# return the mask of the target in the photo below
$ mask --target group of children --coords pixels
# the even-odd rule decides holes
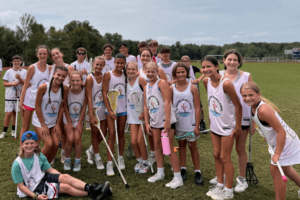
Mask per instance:
[[[95,163],[98,170],[105,169],[104,161],[99,154],[99,145],[103,139],[97,127],[97,119],[93,112],[93,108],[97,108],[96,114],[100,122],[100,129],[109,142],[107,147],[114,153],[114,141],[118,139],[118,166],[121,170],[126,168],[123,155],[125,146],[124,129],[127,121],[130,127],[131,143],[137,162],[133,170],[141,174],[146,173],[153,164],[157,162],[157,172],[147,180],[152,183],[164,179],[164,157],[162,149],[161,131],[167,132],[170,142],[170,152],[169,157],[174,177],[166,186],[174,189],[183,186],[183,181],[187,179],[186,162],[186,145],[188,144],[195,170],[195,184],[203,185],[197,141],[201,130],[205,130],[205,125],[198,84],[202,79],[208,95],[209,119],[217,176],[209,182],[215,184],[206,194],[214,199],[233,199],[233,182],[234,170],[231,160],[231,152],[235,140],[239,161],[239,174],[234,192],[243,192],[248,186],[245,176],[246,172],[247,158],[245,147],[248,132],[254,133],[256,123],[263,133],[271,135],[267,139],[267,143],[272,143],[274,148],[279,141],[273,157],[271,170],[275,187],[276,198],[280,199],[283,193],[276,190],[285,188],[275,163],[279,160],[287,176],[300,186],[300,176],[289,166],[300,162],[298,137],[264,101],[261,97],[257,85],[253,83],[250,73],[239,70],[242,65],[242,56],[235,50],[229,50],[224,55],[225,71],[219,71],[218,61],[210,56],[203,58],[201,69],[191,66],[189,57],[184,55],[179,63],[170,60],[171,49],[163,47],[157,55],[157,41],[150,41],[150,50],[147,42],[139,42],[140,55],[136,57],[129,55],[127,45],[122,44],[117,55],[113,59],[112,54],[114,48],[111,44],[104,45],[104,55],[96,57],[93,62],[93,73],[87,74],[88,63],[84,61],[87,52],[83,47],[76,50],[78,60],[70,65],[63,62],[63,54],[59,48],[55,48],[50,51],[47,46],[41,45],[36,49],[38,62],[30,66],[27,71],[21,68],[22,57],[13,56],[13,68],[7,71],[3,79],[6,90],[5,102],[7,115],[4,124],[4,131],[0,137],[5,136],[10,119],[16,112],[16,99],[20,98],[19,105],[22,117],[22,127],[20,137],[21,155],[15,160],[21,165],[18,169],[20,173],[26,171],[21,161],[32,158],[32,162],[37,158],[49,164],[54,162],[60,141],[62,146],[61,160],[64,165],[64,170],[71,170],[72,166],[70,157],[73,143],[75,147],[75,159],[73,171],[81,171],[82,144],[81,140],[85,118],[91,130],[91,145],[86,151],[88,164]],[[76,191],[69,194],[80,196],[88,194],[99,196],[99,190],[89,190],[90,185],[83,188],[83,182],[62,182],[59,177],[55,177],[54,183],[66,183]],[[133,91],[142,94],[143,111],[140,115],[136,112],[132,101],[128,96]],[[116,114],[112,109],[107,94],[113,89],[119,91]],[[114,176],[114,166],[111,155],[107,151],[106,175]],[[13,178],[22,192],[31,197],[35,194],[27,191],[29,185],[18,179]],[[179,160],[174,150],[174,141],[176,135],[179,139]],[[109,182],[101,186],[101,195],[109,195],[108,189]],[[147,154],[147,145],[143,137],[143,130],[147,133],[151,153]],[[49,67],[46,62],[49,55],[55,64]],[[31,119],[36,132],[28,132]],[[41,140],[45,144],[40,153],[37,149]],[[49,166],[45,172],[56,174]],[[201,76],[196,80],[195,73],[201,72]],[[195,137],[183,137],[192,132]],[[39,168],[37,180],[42,177]],[[74,180],[70,177],[61,180]],[[99,184],[92,187],[98,188]]]

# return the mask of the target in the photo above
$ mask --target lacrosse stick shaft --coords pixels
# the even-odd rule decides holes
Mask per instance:
[[[278,160],[276,164],[277,164],[277,165],[281,175],[284,182],[287,182],[288,181],[285,175],[279,162]],[[275,154],[273,149],[269,144],[269,148],[272,154],[274,155]]]
[[[252,140],[252,136],[250,132],[249,135],[249,163],[251,163],[251,145],[252,141],[250,140]]]
[[[119,160],[119,144],[118,137],[117,124],[117,120],[115,120],[115,125],[116,139],[117,148],[118,158],[118,165],[120,161]]]
[[[18,117],[18,109],[19,99],[17,99],[16,108],[16,113],[15,126],[15,132],[14,139],[16,139],[17,135],[17,131],[18,125],[17,127]]]
[[[149,159],[149,155],[150,156],[147,142],[144,129],[142,121],[140,120],[141,125],[143,133],[143,135],[145,143],[148,156],[148,160]],[[153,167],[151,163],[150,165],[152,174],[153,173],[154,173]]]

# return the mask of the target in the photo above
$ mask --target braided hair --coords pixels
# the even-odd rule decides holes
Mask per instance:
[[[55,74],[57,70],[61,70],[67,72],[68,74],[68,69],[66,67],[62,66],[56,66],[54,70],[54,72]],[[51,103],[52,102],[51,99],[50,93],[51,91],[52,83],[54,79],[54,77],[52,77],[51,81],[50,81],[48,94],[49,96],[49,101],[47,102]],[[62,103],[64,99],[64,92],[63,83],[61,83],[60,86],[61,89]]]

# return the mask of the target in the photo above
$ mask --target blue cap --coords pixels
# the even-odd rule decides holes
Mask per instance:
[[[38,141],[38,137],[36,133],[33,131],[26,131],[28,132],[24,132],[22,136],[22,141],[21,139],[22,142],[26,140],[32,139],[33,140]],[[26,137],[26,136],[28,133],[31,134],[31,137]]]

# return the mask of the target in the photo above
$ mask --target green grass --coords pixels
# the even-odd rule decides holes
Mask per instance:
[[[198,147],[200,154],[201,169],[205,183],[204,187],[194,185],[194,170],[189,151],[187,157],[187,164],[188,180],[184,183],[184,187],[174,190],[165,187],[164,185],[172,179],[173,175],[169,165],[168,157],[165,160],[165,169],[166,175],[164,180],[154,184],[147,182],[147,178],[152,174],[150,173],[141,175],[134,173],[133,168],[136,163],[135,157],[125,158],[126,170],[123,170],[124,175],[131,189],[126,190],[124,184],[119,176],[111,177],[107,177],[104,170],[100,171],[96,169],[95,165],[89,165],[86,161],[86,156],[84,152],[91,144],[89,131],[84,131],[83,136],[82,171],[78,173],[70,172],[70,175],[89,183],[98,182],[102,182],[107,180],[111,182],[114,194],[113,199],[211,199],[204,194],[208,191],[210,185],[208,181],[215,176],[215,172],[212,143],[209,134],[205,135],[201,135],[198,141]],[[300,133],[300,115],[299,71],[300,67],[299,64],[273,63],[245,63],[241,69],[250,72],[253,79],[260,87],[263,96],[270,100],[281,109],[281,116],[286,122],[296,133]],[[267,152],[267,144],[261,141],[261,137],[257,134],[255,134],[252,141],[252,161],[255,167],[254,171],[260,182],[255,186],[249,186],[245,193],[239,194],[235,193],[235,199],[275,199],[275,195],[272,178],[269,171],[270,165],[270,156]],[[9,136],[0,140],[0,199],[19,199],[16,195],[16,186],[13,182],[10,174],[12,163],[18,150],[18,141]],[[287,192],[286,199],[296,199],[298,187],[290,180],[287,184]],[[202,83],[200,83],[201,97],[204,107],[206,122],[208,117],[207,104],[207,96]],[[238,164],[237,153],[233,149],[232,158],[235,170],[235,179],[238,175]],[[106,148],[104,143],[100,143],[100,154],[106,164]],[[4,112],[4,87],[0,87],[1,94],[0,99],[0,110]],[[57,159],[54,168],[64,173],[62,164]],[[60,199],[89,199],[88,197],[82,198],[77,198],[66,195],[60,195]],[[1,125],[2,124],[6,113],[2,112],[0,116]],[[126,134],[126,149],[129,143],[130,139]],[[19,130],[21,123],[21,117],[18,118]],[[300,166],[294,166],[297,171],[300,172]],[[199,67],[200,63],[193,63]],[[10,134],[11,125],[8,131]],[[60,149],[57,157],[59,158]],[[115,167],[115,173],[118,171]],[[74,159],[73,153],[71,158]],[[223,69],[222,65],[219,69]],[[248,140],[246,145],[248,146]]]

